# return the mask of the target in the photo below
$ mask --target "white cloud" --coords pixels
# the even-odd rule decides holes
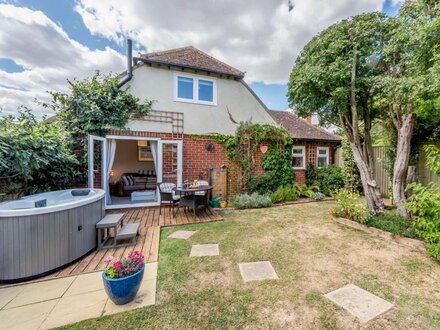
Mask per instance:
[[[17,64],[23,67],[26,71],[11,73],[0,70],[0,107],[4,113],[15,113],[18,106],[23,105],[33,108],[37,114],[48,113],[46,109],[40,108],[32,101],[36,98],[46,102],[50,97],[45,91],[66,91],[67,87],[66,79],[71,79],[75,77],[81,79],[92,74],[96,69],[104,73],[122,71],[125,66],[125,57],[109,47],[104,50],[92,50],[73,40],[65,33],[61,27],[53,22],[43,12],[7,4],[0,4],[0,58],[12,59]]]
[[[262,81],[266,83],[286,83],[295,59],[305,44],[318,32],[341,19],[364,12],[381,10],[385,0],[292,0],[294,9],[288,12],[288,0],[259,0],[247,1],[225,0],[220,1],[196,0],[187,1],[175,0],[153,0],[149,1],[137,0],[117,1],[79,0],[76,10],[82,17],[85,24],[92,34],[103,36],[121,43],[127,34],[149,51],[156,51],[189,45],[193,45],[246,72],[248,81]]]

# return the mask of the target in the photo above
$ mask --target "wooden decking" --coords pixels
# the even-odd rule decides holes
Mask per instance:
[[[162,214],[159,215],[159,207],[149,207],[147,208],[140,208],[113,210],[110,213],[126,213],[123,219],[124,223],[140,223],[140,236],[137,237],[137,244],[134,246],[123,247],[104,250],[96,250],[91,253],[77,262],[48,277],[60,277],[76,275],[84,273],[97,271],[103,269],[103,261],[106,257],[111,256],[115,258],[120,258],[135,250],[141,251],[145,257],[146,262],[154,262],[158,260],[159,243],[160,235],[160,228],[164,226],[171,226],[185,224],[217,221],[222,219],[213,209],[199,210],[195,219],[192,215],[192,212],[185,212],[182,208],[178,211],[176,216],[172,217],[167,208],[162,208]]]

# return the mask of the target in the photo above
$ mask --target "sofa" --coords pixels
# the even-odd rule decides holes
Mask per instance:
[[[146,190],[156,190],[157,182],[157,178],[154,172],[150,174],[128,173],[123,173],[117,183],[116,192],[116,196],[130,196],[133,191]]]

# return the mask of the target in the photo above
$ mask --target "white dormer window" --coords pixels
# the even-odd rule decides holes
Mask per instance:
[[[317,160],[316,164],[317,168],[321,168],[326,167],[329,165],[329,148],[327,147],[317,147]]]
[[[217,105],[216,92],[216,83],[215,79],[206,78],[202,78],[194,75],[190,75],[177,73],[175,75],[175,101],[213,105]]]

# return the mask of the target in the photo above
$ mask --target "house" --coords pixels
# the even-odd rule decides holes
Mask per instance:
[[[226,150],[212,138],[212,133],[234,134],[239,121],[250,121],[257,123],[277,125],[277,116],[267,109],[265,105],[245,82],[243,72],[191,46],[159,52],[148,53],[132,59],[129,42],[127,71],[120,83],[120,88],[129,88],[131,92],[142,100],[154,100],[153,109],[143,118],[129,120],[126,130],[111,131],[104,137],[89,136],[89,187],[101,185],[107,190],[107,208],[135,206],[157,205],[156,182],[172,182],[178,185],[185,181],[199,179],[211,180],[214,186],[214,194],[225,196],[235,192],[239,184],[238,168],[227,168],[228,162]],[[307,145],[307,151],[315,146],[333,146],[333,141],[307,139],[297,143],[300,149]],[[94,163],[95,159],[93,153],[96,148],[101,148],[101,171]],[[293,160],[299,166],[297,153],[301,150],[294,149]],[[328,150],[328,163],[333,160]],[[255,174],[262,173],[262,169],[258,167]]]
[[[335,162],[335,152],[340,145],[342,140],[340,136],[333,134],[322,128],[313,124],[307,120],[299,117],[291,111],[268,111],[276,122],[287,130],[291,134],[294,139],[294,144],[292,150],[292,166],[295,170],[295,180],[299,183],[305,183],[305,170],[310,162],[317,168],[321,168],[326,166]]]

